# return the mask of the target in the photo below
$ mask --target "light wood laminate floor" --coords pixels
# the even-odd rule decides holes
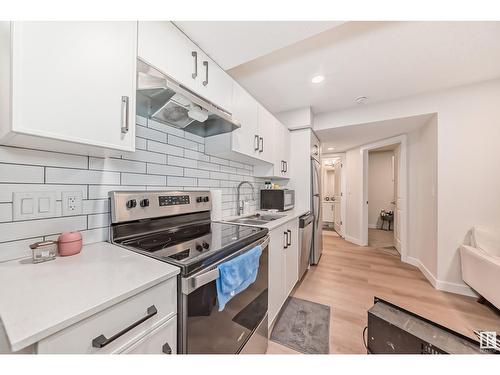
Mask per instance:
[[[384,250],[372,247],[361,247],[348,242],[339,237],[323,235],[324,249],[319,265],[311,268],[292,293],[296,297],[331,306],[330,335],[330,353],[351,353],[366,354],[361,336],[367,320],[367,311],[373,304],[374,296],[380,297],[468,336],[475,338],[473,329],[490,330],[500,332],[500,316],[489,308],[476,302],[476,299],[436,290],[432,286],[417,268],[401,262],[398,256]],[[297,354],[297,352],[269,340],[268,354]]]

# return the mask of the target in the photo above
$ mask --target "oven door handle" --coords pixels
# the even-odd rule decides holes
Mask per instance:
[[[239,255],[252,249],[256,246],[260,245],[263,249],[268,246],[269,242],[269,236],[266,236],[264,241],[259,240],[230,255],[211,266],[210,270],[199,273],[187,278],[183,278],[181,281],[181,285],[182,293],[187,295],[200,287],[209,283],[215,280],[219,277],[219,271],[217,267],[218,265],[223,263],[232,258]]]

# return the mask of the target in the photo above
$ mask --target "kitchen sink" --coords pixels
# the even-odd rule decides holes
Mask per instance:
[[[286,215],[272,214],[255,214],[253,215],[244,217],[236,219],[231,220],[230,222],[242,224],[257,225],[262,225],[267,223],[271,221],[279,219],[285,216]]]

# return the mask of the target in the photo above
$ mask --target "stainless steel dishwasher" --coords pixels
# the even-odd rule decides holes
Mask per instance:
[[[310,262],[310,258],[312,242],[314,215],[309,212],[299,218],[299,238],[300,250],[299,273],[299,280],[301,279],[309,266]]]

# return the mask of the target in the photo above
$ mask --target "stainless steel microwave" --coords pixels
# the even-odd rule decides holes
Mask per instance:
[[[261,210],[273,210],[284,211],[289,210],[294,208],[295,198],[294,190],[282,189],[262,189],[260,195],[260,206]]]

